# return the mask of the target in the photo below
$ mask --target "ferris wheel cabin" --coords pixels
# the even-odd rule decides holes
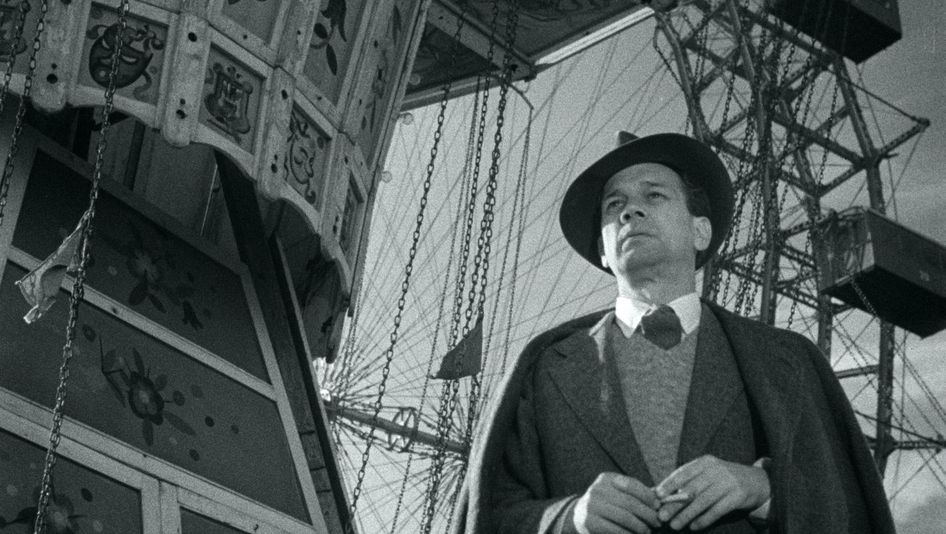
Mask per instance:
[[[863,62],[899,40],[902,35],[897,0],[774,0],[771,10],[776,16],[807,34],[827,47],[857,63]]]

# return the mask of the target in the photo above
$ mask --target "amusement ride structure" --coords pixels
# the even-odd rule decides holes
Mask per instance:
[[[736,220],[718,256],[698,273],[703,296],[736,312],[803,333],[817,343],[843,380],[893,502],[921,475],[946,495],[946,469],[937,454],[946,444],[946,410],[908,355],[909,335],[928,336],[946,328],[946,248],[896,222],[897,185],[927,123],[867,89],[860,66],[902,37],[894,1],[814,0],[104,0],[100,2],[0,1],[0,50],[5,66],[0,102],[0,362],[0,532],[449,532],[470,449],[505,371],[529,338],[562,321],[612,304],[614,282],[571,253],[556,228],[558,201],[573,175],[613,144],[613,132],[684,131],[718,150],[736,184]]]

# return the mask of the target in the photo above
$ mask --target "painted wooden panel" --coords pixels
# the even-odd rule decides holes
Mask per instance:
[[[565,41],[579,37],[594,26],[639,6],[646,2],[621,0],[570,0],[566,2],[536,1],[519,2],[516,47],[529,55],[550,51]],[[494,6],[492,0],[455,0],[458,6],[470,13],[487,29],[491,26]],[[500,11],[497,22],[496,35],[505,36],[509,10],[513,8],[513,2],[500,2]]]
[[[158,324],[188,339],[264,380],[268,379],[240,277],[235,273],[134,210],[107,192],[103,192],[98,202],[93,247],[93,261],[87,277],[90,285]],[[13,245],[41,260],[57,248],[63,237],[72,231],[86,207],[90,182],[52,157],[38,150],[13,238]]]
[[[309,520],[281,419],[275,402],[188,357],[182,352],[90,305],[81,305],[66,415],[144,451],[303,521]],[[28,326],[21,318],[27,307],[13,283],[27,271],[8,262],[0,287],[0,302],[9,303],[0,310],[0,332],[4,332],[4,342],[0,346],[0,386],[49,408],[55,398],[60,354],[69,307],[56,304],[41,321]],[[58,299],[67,303],[69,296],[61,290]]]
[[[324,0],[315,22],[314,29],[303,71],[304,75],[334,104],[338,104],[343,81],[353,57],[357,31],[368,0]]]
[[[123,36],[123,48],[116,80],[117,94],[132,99],[152,104],[157,104],[168,33],[166,25],[129,14],[127,26]],[[84,34],[82,58],[77,81],[81,86],[105,88],[108,82],[112,53],[119,37],[118,13],[114,10],[92,3],[89,14],[87,28]]]
[[[242,534],[242,531],[183,508],[181,510],[181,534]]]
[[[254,153],[263,85],[262,77],[217,47],[212,46],[208,58],[199,120],[224,135],[248,152]]]
[[[48,531],[54,533],[134,534],[142,532],[141,497],[138,491],[79,465],[61,456],[57,461],[46,521]],[[0,534],[32,533],[46,450],[0,429]]]
[[[368,165],[372,167],[380,137],[395,111],[390,106],[394,92],[400,86],[398,79],[405,60],[405,49],[409,44],[416,0],[397,0],[381,3],[378,7],[372,32],[363,49],[365,54],[359,69],[359,82],[352,97],[352,112],[354,120],[347,125],[354,135]]]
[[[13,69],[15,73],[25,74],[28,69],[28,61],[36,26],[40,11],[40,0],[30,0],[21,39],[15,45],[16,62]],[[5,71],[11,45],[13,43],[15,22],[18,16],[20,0],[0,0],[0,64]]]
[[[427,23],[414,61],[413,70],[407,91],[412,92],[426,91],[441,88],[445,82],[460,80],[487,72],[488,69],[497,70],[483,57],[463,44],[456,44],[452,35],[434,25]]]
[[[338,237],[339,243],[350,263],[354,260],[353,256],[355,252],[354,248],[357,244],[359,236],[357,232],[363,215],[363,210],[364,200],[359,191],[353,175],[351,175],[342,215],[341,226],[338,232]]]
[[[229,18],[265,42],[269,42],[280,11],[281,0],[228,0],[223,4],[222,13]]]

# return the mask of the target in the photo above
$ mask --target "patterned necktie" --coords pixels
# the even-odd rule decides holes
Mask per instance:
[[[665,350],[668,350],[679,343],[682,337],[683,331],[679,318],[671,307],[667,305],[662,305],[657,308],[649,312],[642,317],[639,328],[646,339]]]

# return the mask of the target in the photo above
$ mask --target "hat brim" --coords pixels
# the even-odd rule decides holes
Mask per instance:
[[[657,163],[665,165],[680,173],[685,173],[691,181],[703,188],[707,195],[710,207],[709,217],[712,227],[712,237],[708,247],[696,255],[696,269],[702,267],[715,253],[728,233],[734,210],[733,188],[727,169],[716,153],[703,143],[687,136],[673,133],[663,133],[640,138],[621,145],[603,156],[578,176],[569,187],[564,196],[559,214],[561,229],[568,243],[584,258],[598,268],[608,273],[612,271],[602,265],[597,243],[600,233],[600,205],[603,188],[609,178],[622,169],[641,163]]]

